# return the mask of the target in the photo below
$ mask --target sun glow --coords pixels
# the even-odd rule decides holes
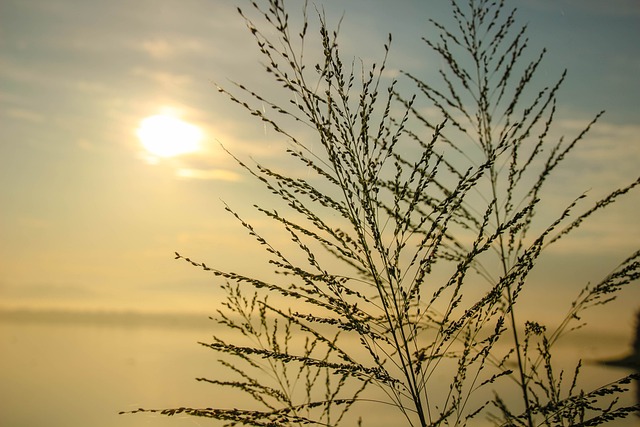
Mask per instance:
[[[171,115],[161,114],[145,118],[141,121],[136,133],[144,148],[151,154],[158,157],[166,158],[194,152],[199,150],[203,134],[200,128]]]

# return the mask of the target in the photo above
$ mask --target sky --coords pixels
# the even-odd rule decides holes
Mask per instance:
[[[269,94],[273,85],[261,67],[257,49],[236,8],[250,9],[248,2],[203,0],[0,0],[0,307],[212,312],[220,299],[215,280],[204,272],[173,260],[174,251],[222,269],[251,273],[261,252],[224,209],[225,202],[252,219],[252,203],[269,201],[261,185],[248,177],[220,147],[220,143],[240,158],[278,163],[283,143],[276,135],[216,91],[215,83],[230,87],[233,80]],[[637,178],[640,155],[640,6],[636,0],[509,0],[506,5],[518,7],[518,20],[528,24],[532,52],[549,49],[539,73],[553,82],[566,67],[569,76],[559,94],[558,131],[574,136],[601,110],[607,111],[565,172],[556,191],[572,198],[588,190],[591,201]],[[427,19],[448,19],[448,1],[319,0],[310,4],[310,20],[315,6],[324,8],[331,24],[342,18],[340,47],[346,58],[379,59],[388,33],[394,34],[388,69],[406,69],[428,78],[435,77],[438,61],[419,38],[433,35]],[[580,233],[554,250],[534,277],[542,284],[534,299],[555,308],[547,293],[552,289],[562,296],[572,295],[589,281],[597,281],[637,247],[640,233],[637,217],[640,193],[635,190],[606,214],[599,215]],[[199,150],[163,159],[144,148],[139,136],[143,120],[161,114],[179,117],[181,126],[195,136]],[[612,307],[598,311],[608,326],[630,326],[640,295],[635,282]],[[302,2],[288,1],[292,18],[299,19]]]

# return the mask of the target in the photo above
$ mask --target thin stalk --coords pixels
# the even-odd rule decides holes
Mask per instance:
[[[518,370],[520,378],[520,386],[527,416],[527,420],[529,427],[534,427],[529,400],[527,382],[522,355],[522,349],[519,338],[514,308],[515,304],[512,293],[511,283],[507,283],[506,287],[507,305],[509,312],[509,318],[513,336],[515,351],[517,358]],[[507,274],[509,269],[503,236],[501,233],[499,237],[500,261],[502,266],[503,274]],[[491,172],[491,185],[494,196],[494,203],[496,204],[495,215],[497,223],[500,224],[500,217],[497,206],[497,196],[496,181],[493,169]]]
[[[477,103],[479,110],[478,130],[480,138],[480,145],[484,148],[486,157],[491,156],[492,142],[492,125],[487,96],[489,92],[488,81],[482,70],[478,55],[473,55],[478,89]],[[507,308],[509,312],[509,320],[511,324],[520,380],[520,385],[529,427],[534,427],[529,400],[527,383],[522,356],[522,349],[517,329],[511,284],[507,283],[506,289],[507,297]],[[499,209],[497,182],[498,173],[495,168],[495,163],[491,163],[490,169],[492,200],[495,206],[494,213],[497,228],[502,222]],[[502,233],[498,236],[499,250],[499,257],[504,276],[509,272],[508,256],[505,250],[504,237]],[[475,12],[472,22],[473,51],[477,52],[479,48],[477,37],[477,15]]]
[[[362,244],[368,266],[373,276],[377,290],[382,302],[385,317],[390,329],[394,343],[400,357],[401,368],[408,382],[409,391],[414,402],[419,419],[421,427],[426,427],[427,423],[424,410],[420,396],[418,381],[414,374],[413,365],[407,343],[407,339],[402,326],[402,322],[397,304],[397,298],[391,283],[391,278],[389,278],[390,287],[392,292],[391,298],[394,303],[396,313],[400,321],[400,330],[402,337],[402,345],[390,313],[391,309],[387,300],[388,295],[384,290],[384,285],[380,280],[368,245],[366,241],[366,234],[361,227],[357,227],[356,231]],[[337,175],[346,200],[349,200],[348,196],[345,191],[345,184],[342,180],[342,176],[338,173]],[[348,208],[354,219],[356,217],[351,203],[347,203]],[[383,242],[378,241],[378,246]],[[370,205],[367,209],[371,209]]]

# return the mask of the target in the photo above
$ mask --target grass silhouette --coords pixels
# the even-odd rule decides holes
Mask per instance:
[[[227,425],[282,426],[355,424],[359,405],[373,401],[397,411],[397,423],[414,426],[470,425],[483,416],[502,426],[598,425],[627,416],[639,407],[621,405],[617,399],[637,373],[591,391],[579,389],[580,362],[569,380],[555,370],[551,350],[562,334],[581,326],[579,318],[586,309],[612,301],[618,291],[640,277],[640,250],[622,261],[610,275],[582,290],[568,310],[564,322],[552,329],[536,320],[520,320],[517,308],[527,304],[522,293],[541,253],[638,185],[640,178],[585,207],[585,194],[567,202],[560,215],[550,221],[538,214],[544,207],[543,191],[601,114],[570,140],[551,141],[550,137],[556,111],[556,95],[566,75],[549,85],[539,85],[534,77],[544,60],[545,51],[526,61],[527,32],[503,1],[450,1],[456,29],[431,21],[439,36],[423,40],[442,60],[439,82],[427,82],[408,70],[398,77],[415,91],[407,95],[384,76],[392,37],[382,49],[380,62],[369,67],[345,60],[340,54],[337,29],[332,31],[321,9],[311,21],[305,9],[303,26],[293,29],[283,0],[250,1],[251,12],[239,11],[257,44],[267,74],[288,94],[288,102],[276,102],[241,84],[218,90],[287,140],[285,154],[310,173],[306,179],[263,164],[250,164],[228,153],[287,209],[255,206],[293,245],[279,247],[228,205],[226,209],[268,254],[277,280],[242,275],[175,254],[179,258],[218,277],[227,297],[214,319],[237,334],[232,341],[217,337],[201,344],[219,353],[219,362],[235,379],[197,379],[245,394],[244,409],[206,408],[141,409],[133,412],[156,412],[167,415],[184,414],[221,420]],[[312,150],[310,141],[299,138],[293,128],[300,124],[310,130],[321,150]],[[433,392],[437,376],[448,376],[445,391]],[[320,60],[307,59],[310,50],[321,56]]]

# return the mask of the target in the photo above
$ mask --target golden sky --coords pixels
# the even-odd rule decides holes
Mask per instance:
[[[241,171],[219,147],[219,142],[240,158],[280,163],[283,141],[215,90],[214,82],[229,87],[229,80],[241,82],[266,94],[276,93],[233,1],[180,0],[101,1],[93,0],[2,0],[0,6],[0,304],[5,307],[53,307],[99,309],[213,311],[218,297],[214,278],[172,258],[175,251],[221,269],[250,273],[265,268],[258,260],[261,251],[223,208],[223,200],[250,218],[257,218],[250,205],[270,200],[261,186]],[[574,136],[603,108],[607,112],[553,187],[549,200],[569,200],[587,190],[592,201],[636,178],[640,156],[640,7],[635,0],[596,1],[514,0],[521,22],[528,23],[532,53],[546,46],[550,50],[538,76],[552,83],[566,67],[569,76],[561,92],[556,132]],[[447,17],[447,1],[328,1],[317,2],[325,7],[331,24],[344,15],[341,32],[341,48],[345,56],[371,61],[382,57],[382,46],[389,32],[394,35],[389,70],[407,69],[429,80],[440,65],[420,38],[431,35],[426,19]],[[635,191],[607,213],[595,216],[588,227],[552,250],[534,276],[540,285],[534,298],[553,309],[558,301],[548,301],[549,289],[569,298],[589,281],[597,281],[639,245],[640,229],[638,223],[639,191]],[[612,324],[629,323],[640,296],[635,283],[611,309],[599,312]],[[177,148],[166,137],[177,134],[183,144]],[[292,17],[299,16],[297,2],[290,2]],[[561,206],[546,205],[552,212]]]

